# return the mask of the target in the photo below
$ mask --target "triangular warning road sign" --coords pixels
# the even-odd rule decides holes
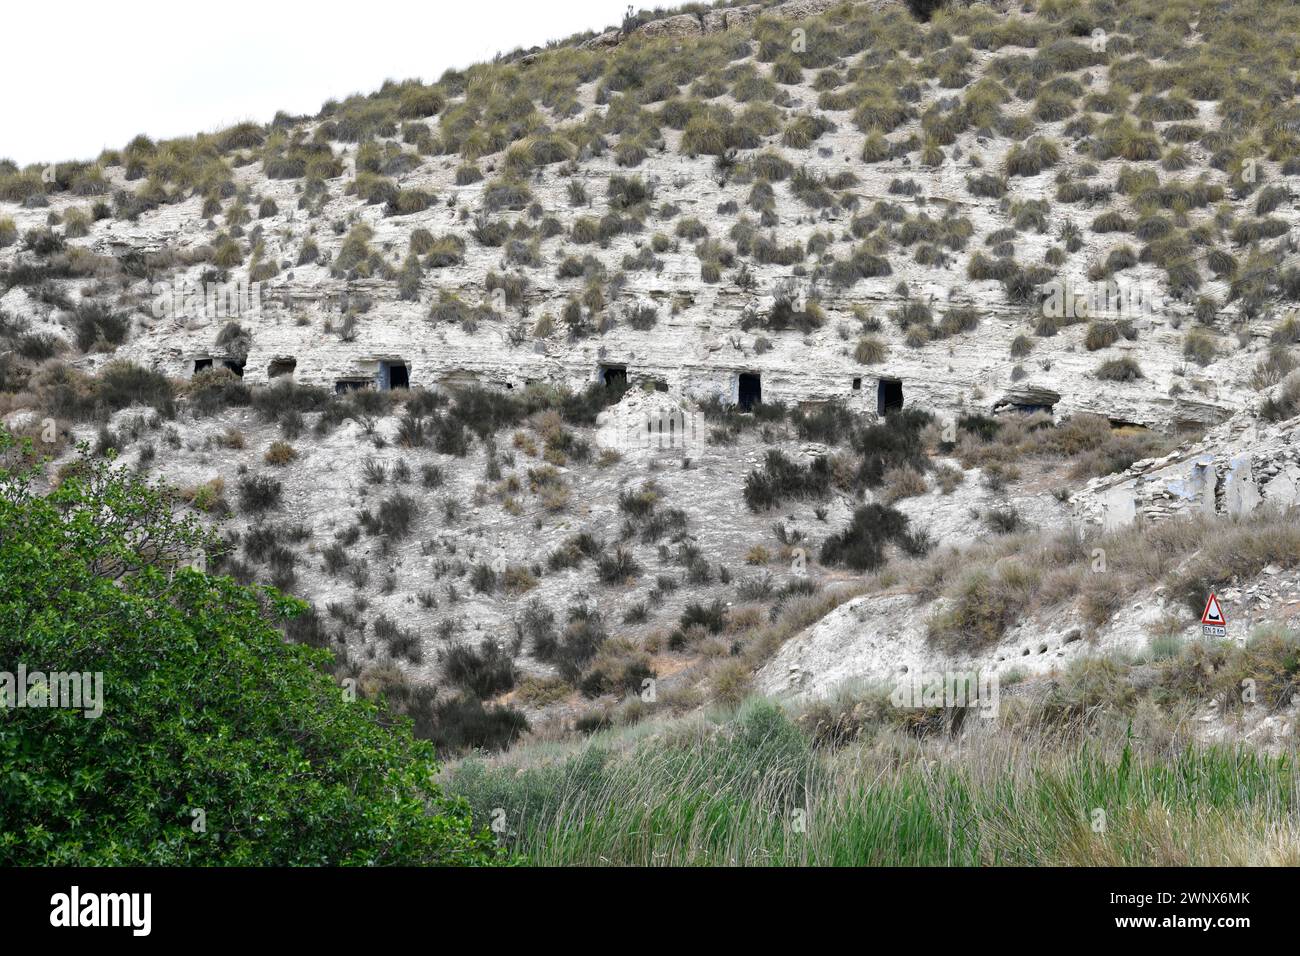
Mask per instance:
[[[1206,604],[1201,621],[1202,624],[1223,626],[1226,625],[1226,620],[1216,595],[1211,593]]]

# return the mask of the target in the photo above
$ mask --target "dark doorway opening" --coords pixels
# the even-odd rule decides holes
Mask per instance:
[[[750,373],[741,373],[738,378],[738,390],[737,399],[739,408],[743,412],[752,411],[753,407],[762,402],[761,387],[761,379],[758,374]]]
[[[274,378],[293,374],[296,369],[296,359],[290,358],[273,359],[269,364],[268,369],[268,378]]]
[[[862,386],[862,381],[861,377],[854,377],[852,381],[852,391],[860,391]]]
[[[608,389],[623,389],[627,387],[628,378],[626,366],[600,366],[600,380]]]
[[[245,366],[245,362],[241,360],[227,359],[223,361],[224,367],[230,371],[236,376],[242,378]]]
[[[881,378],[878,382],[877,398],[878,414],[883,416],[889,413],[903,408],[903,389],[901,380]]]
[[[196,374],[213,367],[213,359],[209,358],[205,358],[201,359],[195,359],[193,372]]]
[[[395,389],[409,389],[409,370],[404,362],[382,362],[380,366],[380,390]]]

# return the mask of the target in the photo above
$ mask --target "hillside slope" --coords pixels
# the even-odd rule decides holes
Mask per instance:
[[[1300,473],[1267,469],[1300,409],[1294,348],[1300,334],[1295,182],[1300,172],[1300,9],[1282,1],[952,3],[922,23],[902,3],[797,0],[634,18],[620,30],[327,104],[320,112],[155,144],[143,136],[92,161],[0,170],[0,415],[68,468],[77,439],[181,487],[188,505],[224,522],[228,552],[205,556],[212,570],[276,582],[317,608],[289,636],[336,650],[340,671],[389,696],[446,749],[509,742],[529,720],[536,733],[743,697],[750,687],[787,691],[785,640],[891,572],[977,543],[1009,553],[1076,523],[1119,533],[1165,514],[1142,489],[1149,476],[1182,483],[1200,453],[1219,456],[1190,496],[1226,520],[1293,503]],[[951,650],[997,662],[1082,627],[1105,645],[1112,616],[1160,575],[1116,587],[1081,626],[1059,603],[1009,604],[997,628],[959,621],[933,639],[939,585],[924,588],[905,639],[939,662]],[[892,669],[895,646],[863,644],[850,626],[814,655],[819,687]],[[1225,497],[1247,454],[1251,494]],[[1247,429],[1275,427],[1262,445]]]

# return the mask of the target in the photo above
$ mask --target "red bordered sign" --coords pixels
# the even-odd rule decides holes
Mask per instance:
[[[1207,601],[1201,620],[1203,630],[1207,635],[1226,636],[1226,620],[1217,596],[1211,592]]]

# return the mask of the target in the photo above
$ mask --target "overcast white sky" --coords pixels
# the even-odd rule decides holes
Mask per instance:
[[[398,0],[292,0],[229,0],[216,4],[191,2],[68,0],[56,3],[5,2],[5,43],[0,58],[0,156],[22,164],[94,158],[103,147],[121,147],[139,131],[160,138],[210,131],[247,119],[268,122],[277,110],[314,114],[327,99],[375,90],[386,78],[435,80],[447,67],[463,67],[510,50],[620,23],[628,0],[437,0],[420,4]]]

